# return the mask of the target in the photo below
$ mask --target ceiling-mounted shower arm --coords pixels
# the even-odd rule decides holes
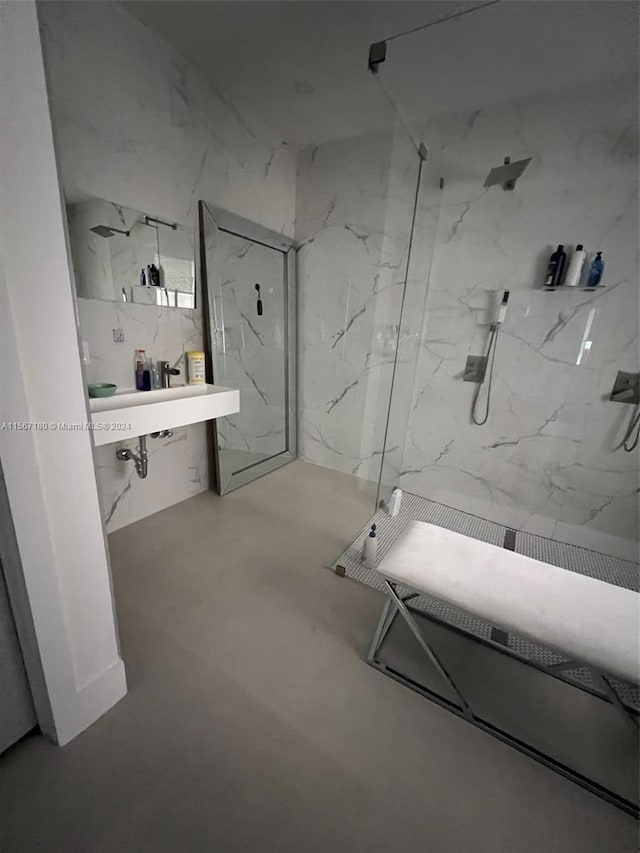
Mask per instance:
[[[108,238],[112,237],[116,234],[120,234],[129,237],[131,232],[128,230],[124,230],[114,227],[100,224],[89,228],[90,231],[103,238]]]
[[[165,221],[152,216],[145,215],[144,220],[144,224],[154,227],[157,225],[162,225],[169,228],[173,230],[177,230],[177,224]]]

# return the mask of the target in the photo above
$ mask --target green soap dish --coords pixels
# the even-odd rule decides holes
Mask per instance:
[[[102,398],[114,395],[117,389],[117,385],[112,383],[94,383],[88,385],[88,392],[90,397],[95,398]]]

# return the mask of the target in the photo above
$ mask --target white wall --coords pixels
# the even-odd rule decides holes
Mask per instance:
[[[615,449],[631,416],[632,407],[607,401],[617,370],[638,371],[638,81],[628,78],[430,121],[424,136],[445,182],[404,457],[399,470],[401,486],[408,490],[510,526],[632,559],[637,558],[638,520],[638,454]],[[489,421],[483,428],[470,424],[470,410],[474,385],[461,381],[467,355],[484,353],[489,323],[495,316],[491,292],[511,291],[507,320],[499,336]],[[540,289],[548,256],[560,241],[571,247],[582,242],[589,253],[604,251],[606,288],[592,293],[567,290],[547,294]],[[485,175],[506,156],[534,158],[513,192],[482,188]]]
[[[2,351],[0,422],[18,421],[87,423],[88,415],[82,375],[65,238],[65,224],[55,158],[35,4],[26,2],[0,5],[0,74],[2,81],[0,140],[0,254],[5,275],[0,277],[0,307]],[[109,580],[109,570],[92,456],[92,441],[89,431],[20,431],[1,429],[0,453],[53,720],[46,733],[65,744],[114,704],[126,691],[124,667],[119,655]]]
[[[269,129],[239,113],[164,42],[114,3],[43,3],[40,12],[55,135],[64,190],[72,196],[86,193],[196,228],[197,200],[204,199],[272,229],[292,236],[295,211],[295,153]],[[110,531],[208,489],[206,430],[202,424],[176,431],[173,438],[150,443],[151,455],[148,480],[138,480],[132,465],[115,460],[115,445],[96,450],[103,514]],[[156,357],[174,361],[184,349],[203,349],[201,309],[194,312],[82,300],[79,306],[82,335],[88,342],[92,357],[91,378],[121,382],[123,364],[133,364],[133,349],[145,346]],[[124,328],[125,344],[112,341],[113,327]]]

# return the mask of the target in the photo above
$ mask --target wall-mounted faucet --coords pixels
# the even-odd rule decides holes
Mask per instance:
[[[170,388],[170,377],[181,374],[179,370],[175,367],[172,367],[168,361],[159,361],[159,370],[161,377],[162,388]]]

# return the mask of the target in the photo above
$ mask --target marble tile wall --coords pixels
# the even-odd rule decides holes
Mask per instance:
[[[298,243],[299,319],[299,412],[298,447],[301,458],[359,476],[374,494],[379,473],[396,344],[418,160],[406,137],[391,127],[390,131],[325,144],[301,152],[298,164],[296,234]]]
[[[115,382],[122,390],[134,387],[133,354],[135,349],[142,348],[155,360],[167,360],[174,364],[185,351],[202,349],[202,316],[200,311],[79,298],[77,302],[80,326],[89,348],[90,362],[85,368],[87,382]],[[149,461],[149,475],[144,481],[138,478],[131,463],[118,460],[115,454],[116,448],[128,446],[135,450],[136,439],[98,447],[94,450],[103,511],[107,530],[112,531],[209,488],[209,476],[205,425],[197,424],[175,430],[171,438],[148,439]],[[122,330],[125,342],[113,342],[113,329]],[[179,367],[182,373],[173,380],[178,384],[184,382],[185,368],[183,362]]]
[[[196,228],[197,200],[204,199],[291,237],[294,232],[296,153],[265,125],[231,104],[165,43],[115,3],[82,3],[46,2],[39,7],[57,153],[64,191],[70,199],[97,197]],[[175,432],[173,439],[150,444],[150,475],[141,482],[124,463],[115,462],[113,448],[106,446],[95,451],[107,530],[114,530],[207,488],[205,427],[197,425]],[[88,380],[106,378],[130,386],[134,348],[147,347],[154,356],[175,360],[183,349],[202,348],[200,313],[145,305],[124,305],[79,300],[78,308],[82,337],[87,340],[93,357]],[[111,328],[124,328],[126,343],[113,344]]]
[[[639,344],[637,114],[637,80],[624,80],[434,121],[424,130],[431,154],[445,179],[405,448],[397,476],[405,489],[507,525],[631,559],[637,558],[638,518],[638,454],[617,449],[633,407],[607,401],[617,370],[638,371]],[[603,251],[606,264],[603,289],[591,293],[569,290],[547,293],[540,289],[547,257],[559,241],[573,247],[581,241],[588,252]],[[474,385],[461,381],[467,355],[484,353],[489,323],[495,315],[494,297],[505,288],[511,291],[508,316],[498,340],[490,418],[483,428],[470,424],[470,410]],[[513,192],[483,188],[485,175],[506,156],[534,158]]]

